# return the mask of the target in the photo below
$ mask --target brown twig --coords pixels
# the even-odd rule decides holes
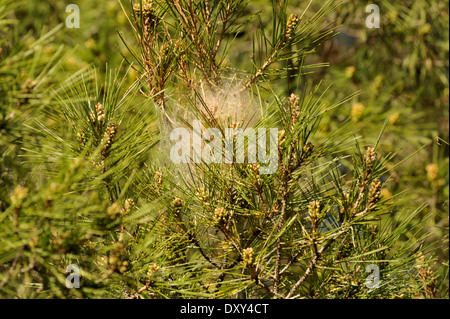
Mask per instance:
[[[305,272],[301,278],[294,284],[289,292],[284,298],[287,299],[291,298],[293,294],[298,288],[306,279],[310,274],[315,267],[320,258],[328,247],[341,235],[347,231],[346,227],[332,237],[332,238],[327,241],[327,243],[318,250],[315,254]]]

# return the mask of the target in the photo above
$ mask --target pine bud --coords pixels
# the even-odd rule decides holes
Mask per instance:
[[[345,76],[348,78],[352,78],[355,73],[355,69],[356,70],[354,66],[348,66],[344,71]]]
[[[19,207],[22,205],[23,201],[28,195],[28,188],[20,186],[18,186],[14,189],[13,193],[10,198],[11,200],[11,204],[14,206]]]
[[[161,192],[161,188],[163,183],[162,174],[160,172],[156,172],[154,177],[155,181],[155,186],[158,193],[160,193]]]
[[[291,14],[288,19],[287,21],[286,28],[286,32],[285,37],[287,42],[288,41],[292,40],[292,35],[299,21],[299,19],[298,15],[294,14]]]
[[[314,238],[317,231],[318,226],[321,221],[322,218],[320,213],[321,209],[321,205],[320,201],[313,201],[309,203],[308,211],[308,215],[307,219],[311,221],[311,225],[313,237]]]
[[[312,152],[313,152],[314,146],[312,143],[308,142],[304,145],[303,150],[303,158],[307,158],[307,157],[311,156]]]
[[[292,93],[289,98],[289,101],[292,108],[296,108],[298,105],[300,100],[299,96],[295,95],[297,94]]]
[[[207,209],[210,205],[208,201],[208,197],[204,189],[205,188],[200,187],[196,192],[196,196],[202,203]]]
[[[316,219],[318,218],[320,213],[321,205],[320,201],[311,201],[308,208],[308,217],[309,215],[311,219]]]
[[[109,206],[106,212],[109,217],[114,220],[118,218],[119,214],[121,211],[121,210],[118,204],[116,202]]]
[[[162,46],[161,51],[162,60],[166,60],[167,56],[168,57],[170,50],[170,44],[167,42]]]
[[[183,204],[183,202],[181,198],[176,198],[172,201],[171,205],[173,210],[176,214],[179,214],[181,212]]]
[[[226,222],[226,219],[228,215],[227,211],[222,207],[219,207],[215,209],[214,215],[214,219],[216,224],[221,224]]]
[[[91,112],[90,117],[91,122],[93,122],[97,127],[97,124],[101,127],[105,119],[105,115],[104,111],[103,106],[101,103],[97,103],[95,107],[95,110]]]
[[[149,265],[147,273],[147,277],[150,279],[160,268],[156,263],[154,263]]]
[[[110,148],[114,137],[116,133],[116,125],[113,123],[109,125],[105,131],[103,138],[103,143],[102,156],[105,157],[106,157],[107,153]]]
[[[105,119],[105,115],[103,107],[101,103],[97,103],[96,108],[97,121],[100,122],[101,122]]]
[[[392,125],[396,125],[398,122],[400,118],[400,114],[397,112],[393,113],[389,118],[389,123]]]
[[[248,265],[249,266],[253,265],[254,261],[254,252],[253,248],[250,247],[243,250],[243,261],[244,265]]]
[[[364,160],[367,171],[367,174],[370,174],[373,168],[373,165],[376,158],[376,154],[374,148],[370,147],[368,147],[364,156]]]
[[[77,133],[77,137],[79,142],[80,148],[81,150],[85,148],[87,144],[88,140],[88,139],[84,131],[82,129],[81,131]]]
[[[437,180],[437,179],[439,175],[439,168],[437,164],[431,163],[426,166],[427,176],[428,180],[432,182],[433,181]]]
[[[142,10],[140,4],[134,4],[133,9],[137,17],[142,17],[146,26],[153,26],[156,21],[157,23],[157,18],[155,9],[153,7],[153,2],[150,0],[143,0],[142,3],[143,5]]]
[[[35,86],[36,86],[37,82],[35,80],[28,78],[24,83],[22,86],[22,91],[25,93],[30,93]]]
[[[116,271],[122,273],[126,271],[128,267],[128,261],[124,260],[126,256],[125,257],[126,249],[126,245],[123,243],[119,242],[115,242],[113,245],[109,255],[108,262],[109,266],[111,270]]]
[[[296,95],[293,93],[292,93],[289,98],[290,107],[291,111],[291,121],[292,125],[291,129],[293,130],[296,123],[300,114],[299,105],[300,98]]]
[[[358,122],[361,118],[364,112],[365,107],[364,106],[362,103],[356,103],[352,105],[351,111],[351,115],[352,119],[354,122]]]
[[[125,200],[124,206],[121,211],[121,214],[124,215],[130,212],[130,211],[135,205],[135,203],[133,199],[129,198]]]
[[[378,180],[374,180],[371,185],[369,191],[369,202],[374,204],[378,202],[380,200],[381,196],[381,182]]]

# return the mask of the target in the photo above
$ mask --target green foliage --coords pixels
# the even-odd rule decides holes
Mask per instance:
[[[80,0],[82,29],[64,29],[65,9],[58,1],[38,2],[22,6],[8,0],[0,1],[0,296],[6,298],[448,298],[448,109],[448,3],[416,1],[380,5],[382,28],[370,30],[364,26],[366,14],[359,2],[314,1],[307,3],[273,1],[269,9],[264,1],[224,0],[121,1],[104,6]],[[276,146],[277,171],[263,175],[259,169],[268,163],[207,163],[174,164],[170,159],[172,128],[194,129],[192,120],[200,120],[203,134],[208,128],[218,129],[213,142],[226,145],[226,128],[277,128]],[[76,264],[81,270],[80,288],[66,288],[67,266]],[[381,284],[374,288],[367,279],[375,264]],[[202,147],[213,144],[206,138],[201,141]]]

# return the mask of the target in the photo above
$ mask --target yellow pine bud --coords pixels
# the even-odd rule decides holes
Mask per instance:
[[[118,204],[116,202],[107,208],[107,215],[112,219],[117,219],[121,210]]]
[[[254,252],[253,248],[250,247],[243,250],[243,264],[251,266],[254,262]]]
[[[308,142],[304,145],[303,150],[303,158],[307,158],[308,157],[312,154],[314,147],[314,145],[312,143]]]
[[[427,177],[429,181],[433,181],[437,180],[439,172],[439,168],[437,164],[431,163],[426,166],[427,176]]]
[[[372,172],[374,162],[376,158],[376,154],[374,148],[370,147],[368,147],[364,156],[364,160],[366,168],[367,168],[367,173],[370,174],[371,170]]]
[[[371,203],[375,203],[379,201],[381,197],[381,182],[378,180],[376,180],[372,182],[372,183],[369,190],[369,202]]]
[[[215,209],[214,215],[214,219],[216,223],[220,224],[226,222],[227,212],[223,207],[219,207]]]
[[[183,200],[180,198],[176,198],[172,201],[171,205],[173,210],[176,214],[179,214],[181,212],[183,204]]]
[[[354,66],[348,66],[344,71],[345,76],[348,78],[352,78],[354,76],[355,70],[356,70]]]
[[[364,111],[365,107],[364,106],[362,103],[356,103],[352,105],[351,112],[352,121],[357,122],[362,118]]]
[[[21,206],[23,202],[23,201],[28,195],[28,188],[20,186],[17,186],[10,197],[11,201],[11,204],[14,206]]]
[[[107,156],[108,151],[110,148],[113,141],[114,135],[115,137],[117,126],[113,123],[109,125],[105,131],[102,142],[103,143],[102,156],[105,157]]]
[[[155,185],[157,189],[160,189],[162,185],[163,181],[162,174],[160,172],[156,172],[155,175]]]
[[[135,203],[133,199],[129,198],[125,200],[124,206],[121,210],[121,213],[124,215],[128,213],[135,205]]]
[[[399,113],[397,112],[393,113],[389,118],[389,122],[392,126],[393,125],[397,124],[400,117]]]
[[[299,21],[299,19],[298,15],[294,14],[291,14],[288,19],[287,21],[286,28],[286,33],[285,35],[286,41],[292,40],[292,38],[293,32],[297,25]]]
[[[308,216],[312,219],[316,219],[318,218],[320,213],[321,205],[320,201],[311,201],[308,207]]]

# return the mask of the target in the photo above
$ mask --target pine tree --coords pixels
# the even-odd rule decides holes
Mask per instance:
[[[375,143],[369,144],[353,133],[351,117],[326,136],[319,131],[321,121],[355,97],[351,94],[331,104],[322,102],[328,88],[311,84],[308,73],[325,68],[324,64],[310,63],[311,55],[336,34],[331,14],[340,7],[331,0],[315,12],[289,12],[286,1],[272,2],[271,28],[265,28],[261,14],[249,15],[246,1],[177,0],[153,1],[143,0],[120,4],[135,37],[118,34],[125,47],[125,63],[103,73],[90,67],[50,82],[50,74],[58,68],[64,49],[39,61],[41,47],[57,30],[52,31],[26,47],[15,47],[16,43],[5,41],[0,52],[1,151],[0,224],[0,290],[3,297],[38,298],[391,298],[441,297],[425,241],[423,206],[412,210],[382,195],[382,189],[389,180],[394,154],[379,152],[385,126],[381,127]],[[190,132],[192,140],[199,139],[202,150],[222,148],[230,140],[244,148],[244,161],[225,161],[240,156],[237,150],[222,154],[215,161],[191,153],[187,163],[175,163],[169,159],[174,143],[170,134],[177,128]],[[249,28],[256,29],[247,70],[233,67],[233,48],[240,33]],[[68,268],[75,266],[80,269],[80,289],[67,289]],[[289,94],[271,85],[280,79],[293,78],[296,85]],[[11,1],[0,0],[0,18],[11,12]],[[265,157],[269,156],[276,169],[267,173]],[[258,144],[255,136],[243,139],[239,132],[258,132]],[[260,134],[271,128],[278,133],[265,135],[262,143]],[[5,18],[1,32],[12,34]],[[255,154],[264,146],[269,146],[270,154]],[[205,132],[215,132],[212,139]],[[24,69],[30,73],[18,76]]]

